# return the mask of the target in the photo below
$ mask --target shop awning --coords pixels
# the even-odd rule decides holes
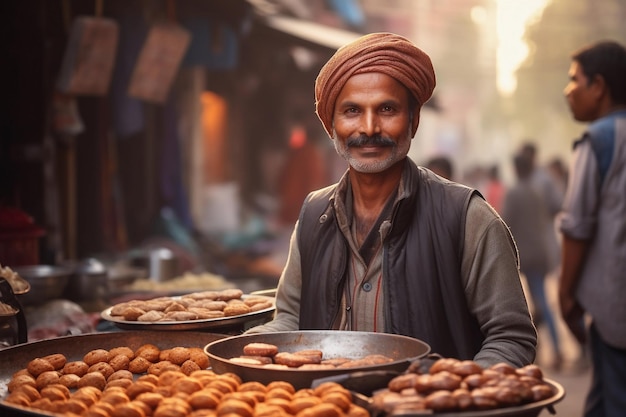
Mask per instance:
[[[356,32],[332,27],[309,21],[278,15],[264,17],[265,24],[269,27],[273,29],[312,44],[335,50],[363,35]]]

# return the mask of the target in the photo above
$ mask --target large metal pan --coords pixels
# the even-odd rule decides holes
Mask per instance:
[[[81,360],[88,351],[95,349],[109,349],[120,346],[127,346],[134,350],[146,343],[151,343],[162,349],[170,348],[178,346],[203,348],[207,343],[227,337],[226,335],[202,332],[190,332],[186,331],[178,332],[140,331],[126,331],[122,332],[98,333],[63,337],[22,344],[0,350],[1,359],[0,364],[0,399],[4,399],[8,393],[7,386],[15,372],[27,366],[28,362],[35,358],[57,353],[62,353],[70,360]],[[53,416],[42,411],[13,406],[0,402],[0,415],[23,416]]]
[[[388,386],[389,382],[400,373],[385,371],[367,371],[335,376],[316,380],[312,384],[313,388],[329,381],[338,383],[352,391],[353,401],[358,405],[367,409],[372,417],[422,417],[427,414],[432,414],[438,417],[537,417],[545,409],[550,415],[558,414],[553,406],[565,397],[565,391],[562,385],[552,379],[544,378],[544,382],[551,386],[554,393],[551,397],[538,401],[521,405],[487,410],[474,410],[466,411],[434,413],[429,411],[409,409],[392,413],[387,413],[374,402],[372,396],[375,391]]]
[[[411,361],[424,356],[430,352],[430,346],[420,340],[405,336],[393,334],[349,331],[318,331],[308,330],[304,331],[278,332],[235,336],[209,343],[204,349],[210,360],[212,369],[217,373],[233,372],[238,375],[245,381],[256,381],[267,384],[272,381],[279,380],[290,382],[297,389],[310,387],[314,380],[331,376],[362,371],[384,370],[393,371],[405,371]],[[261,366],[246,365],[232,362],[228,359],[242,355],[244,346],[254,342],[270,343],[278,346],[279,351],[292,352],[309,349],[322,350],[325,359],[345,357],[358,358],[373,354],[382,354],[394,360],[386,364],[351,368],[326,370],[268,369]]]
[[[545,408],[547,414],[557,414],[557,410],[555,410],[554,405],[562,400],[565,395],[565,391],[562,385],[552,380],[544,378],[544,381],[550,385],[553,389],[554,395],[546,399],[523,405],[499,408],[499,409],[467,411],[437,413],[432,415],[438,417],[537,417]],[[408,410],[401,412],[389,414],[365,404],[359,404],[368,409],[373,417],[424,417],[424,410]]]

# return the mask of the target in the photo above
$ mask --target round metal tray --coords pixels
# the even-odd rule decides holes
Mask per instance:
[[[245,381],[256,381],[267,384],[272,381],[279,380],[290,382],[297,389],[310,387],[313,380],[360,371],[384,370],[389,371],[404,371],[412,360],[425,356],[430,352],[430,346],[418,339],[394,334],[351,331],[328,331],[306,330],[301,331],[264,333],[235,336],[210,343],[204,349],[209,357],[212,369],[217,373],[233,372],[238,375]],[[351,358],[358,358],[373,354],[379,354],[392,358],[392,362],[378,365],[324,370],[278,369],[270,369],[259,366],[241,364],[230,361],[231,358],[242,355],[244,345],[255,342],[261,342],[277,345],[280,351],[289,352],[311,349],[322,350],[325,359],[344,357]]]
[[[146,343],[151,343],[162,349],[172,348],[177,346],[186,347],[202,347],[210,342],[226,337],[226,335],[206,332],[180,332],[164,334],[157,331],[120,331],[88,334],[73,336],[68,336],[16,345],[0,350],[2,357],[0,364],[0,400],[4,399],[8,393],[8,384],[15,372],[27,366],[28,362],[35,358],[57,353],[63,353],[69,361],[82,359],[87,352],[94,349],[109,349],[121,346],[127,346],[134,350]],[[58,416],[58,415],[15,405],[7,404],[0,401],[0,414],[4,416]]]
[[[199,330],[216,329],[236,326],[246,324],[257,320],[261,325],[264,319],[271,319],[275,309],[274,298],[257,295],[243,295],[242,299],[253,297],[267,298],[267,300],[272,302],[272,307],[254,312],[241,315],[216,318],[183,321],[161,322],[145,322],[121,320],[116,316],[112,316],[110,313],[113,307],[108,308],[101,312],[101,317],[105,320],[112,322],[117,328],[128,330],[163,330],[168,331]],[[176,296],[172,299],[181,298],[180,296]]]

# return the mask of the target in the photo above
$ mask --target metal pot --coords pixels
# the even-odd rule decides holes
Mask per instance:
[[[62,298],[63,295],[72,273],[72,269],[64,266],[35,265],[29,266],[19,266],[14,268],[14,271],[23,278],[28,281],[31,287],[29,292],[17,296],[23,306],[38,305],[57,298]]]
[[[272,381],[281,380],[289,382],[298,389],[310,387],[314,380],[331,376],[362,371],[384,370],[389,371],[404,371],[413,360],[427,355],[430,351],[430,346],[418,339],[395,334],[349,331],[320,331],[309,330],[305,331],[278,332],[235,336],[208,344],[204,349],[211,362],[212,369],[217,373],[233,372],[238,375],[245,381],[256,381],[267,384]],[[228,359],[242,355],[244,346],[256,342],[273,344],[279,347],[279,351],[290,352],[309,349],[322,350],[325,359],[342,357],[353,358],[363,357],[371,354],[381,354],[394,359],[389,363],[379,365],[327,370],[270,369],[259,366],[253,366],[234,363]]]
[[[104,299],[108,294],[108,277],[107,268],[99,260],[92,258],[88,258],[72,266],[73,272],[70,277],[69,282],[66,288],[65,293],[66,297],[73,301],[81,302],[82,301],[88,301]]]

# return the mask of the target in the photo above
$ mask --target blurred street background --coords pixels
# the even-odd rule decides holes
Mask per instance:
[[[408,37],[431,56],[438,79],[433,98],[425,105],[409,156],[423,166],[434,158],[445,158],[452,166],[451,179],[478,188],[498,210],[501,197],[515,181],[512,158],[524,143],[536,146],[536,167],[554,174],[561,190],[566,186],[572,143],[586,127],[573,121],[563,95],[572,51],[600,38],[626,42],[626,2],[622,0],[246,0],[9,0],[1,2],[3,69],[0,121],[0,239],[8,235],[2,225],[14,223],[16,209],[25,223],[21,253],[12,240],[0,240],[0,264],[11,266],[35,264],[54,265],[94,258],[102,262],[117,282],[149,281],[153,287],[132,287],[143,291],[164,283],[153,274],[164,273],[163,281],[192,276],[187,288],[176,282],[179,291],[228,282],[250,291],[275,287],[286,258],[286,244],[306,193],[337,181],[346,169],[314,114],[313,87],[318,70],[340,46],[368,32],[389,31]],[[550,377],[565,385],[567,396],[556,408],[559,416],[580,416],[590,376],[577,346],[560,322],[555,302],[556,276],[551,274],[546,282],[563,341],[564,362],[555,369],[545,328],[540,327],[540,362]]]

